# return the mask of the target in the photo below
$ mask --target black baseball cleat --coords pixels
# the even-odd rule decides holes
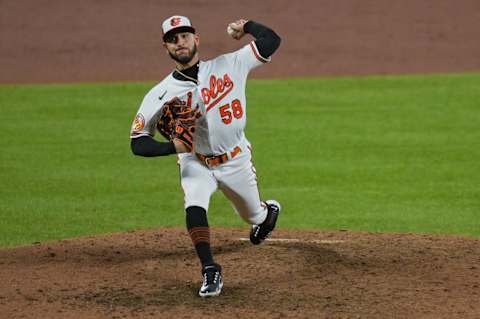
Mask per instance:
[[[279,214],[281,209],[281,205],[277,201],[273,200],[267,200],[266,202],[268,210],[267,216],[265,220],[262,224],[258,225],[253,225],[250,234],[250,240],[252,244],[257,245],[263,242],[271,233],[274,230],[277,220]]]
[[[203,283],[199,291],[199,296],[204,297],[211,297],[220,295],[223,285],[221,273],[221,266],[217,264],[210,265],[206,266],[202,269]]]

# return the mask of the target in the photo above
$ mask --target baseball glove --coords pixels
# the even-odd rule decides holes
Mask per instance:
[[[193,134],[195,130],[195,112],[186,103],[175,97],[164,105],[162,115],[161,115],[157,124],[157,129],[166,139],[171,140],[177,139],[181,142],[191,151],[193,147]]]

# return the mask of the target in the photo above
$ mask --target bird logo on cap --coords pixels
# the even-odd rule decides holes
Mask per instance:
[[[171,26],[174,27],[180,24],[181,22],[181,18],[179,17],[174,17],[176,18],[172,18],[170,22]]]

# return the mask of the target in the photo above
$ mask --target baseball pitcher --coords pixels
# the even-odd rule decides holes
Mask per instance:
[[[247,76],[251,70],[270,61],[271,55],[278,49],[281,40],[274,31],[258,23],[241,19],[228,25],[227,32],[234,39],[238,40],[248,33],[256,39],[236,51],[222,55],[207,61],[200,60],[198,50],[200,39],[189,19],[183,16],[172,16],[162,23],[164,48],[175,64],[175,69],[146,94],[135,117],[131,131],[131,150],[136,155],[149,157],[178,154],[186,215],[186,226],[202,266],[203,283],[199,292],[200,297],[218,296],[221,292],[223,283],[220,265],[214,261],[210,245],[210,233],[207,217],[210,197],[219,188],[231,202],[235,210],[242,219],[251,225],[250,241],[257,246],[268,237],[275,227],[281,207],[275,200],[262,201],[259,194],[255,168],[252,162],[252,148],[244,133],[247,111],[245,91]],[[160,142],[152,138],[158,130],[169,142]]]

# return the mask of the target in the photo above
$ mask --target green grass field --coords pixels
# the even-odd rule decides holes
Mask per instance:
[[[341,229],[382,232],[411,232],[480,235],[480,74],[453,75],[277,80],[250,80],[247,92],[249,100],[247,134],[254,147],[254,154],[262,196],[277,198],[285,207],[278,225],[282,228]],[[175,156],[148,159],[132,156],[129,147],[129,130],[140,101],[153,83],[96,84],[0,86],[1,147],[0,156],[0,245],[6,246],[92,234],[143,228],[184,225],[183,199]],[[209,215],[212,226],[246,226],[235,214],[220,192],[212,198]]]

